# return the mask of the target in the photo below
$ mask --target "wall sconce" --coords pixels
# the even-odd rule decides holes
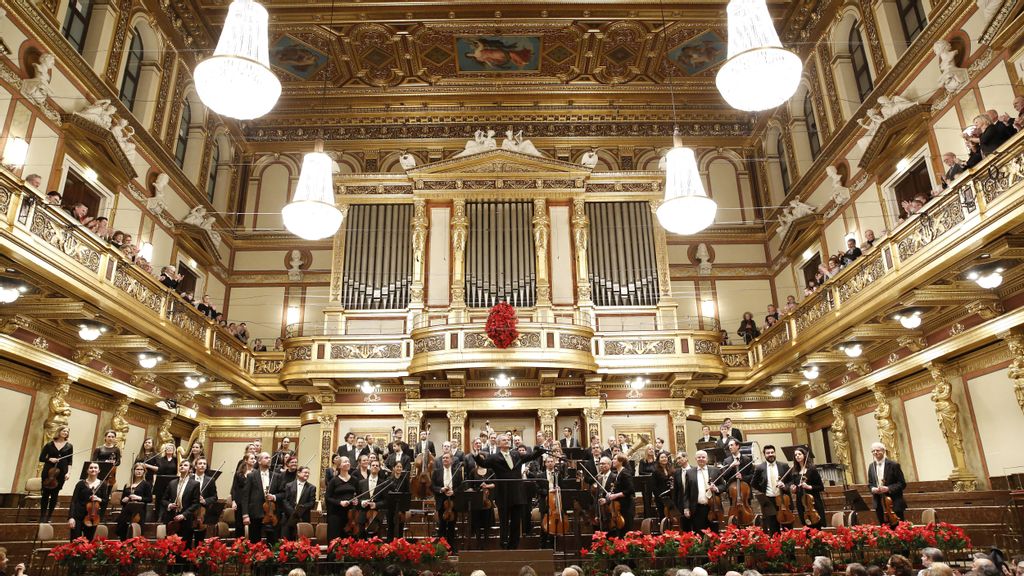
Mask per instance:
[[[862,344],[853,341],[841,343],[836,347],[845,353],[848,357],[853,358],[861,356],[863,349]]]
[[[23,168],[26,162],[29,144],[26,140],[20,137],[9,137],[6,142],[2,158],[3,165],[9,169],[14,170],[19,170]]]
[[[893,315],[892,318],[899,321],[902,326],[907,329],[916,329],[921,325],[922,321],[921,317],[923,313],[923,310],[916,308],[907,308]]]

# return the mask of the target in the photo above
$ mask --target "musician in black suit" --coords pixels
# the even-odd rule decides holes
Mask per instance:
[[[265,538],[271,543],[276,542],[278,536],[275,527],[269,523],[264,523],[264,513],[263,506],[265,502],[276,502],[277,496],[270,491],[275,475],[270,468],[271,455],[263,451],[258,455],[257,466],[247,477],[245,486],[242,491],[241,498],[238,508],[243,520],[243,524],[249,527],[249,538],[251,542],[257,542]]]
[[[285,525],[285,537],[289,539],[295,539],[297,535],[297,526],[288,521],[301,505],[304,511],[298,517],[298,522],[310,522],[311,510],[315,505],[317,491],[316,486],[308,482],[310,471],[309,467],[303,466],[297,469],[296,479],[285,486],[280,502],[282,513],[280,518]]]
[[[584,470],[583,475],[583,481],[588,484],[592,483],[598,472],[599,463],[602,456],[602,452],[600,446],[595,445],[590,448],[592,457],[584,459],[579,462],[579,466]]]
[[[178,467],[178,477],[169,483],[160,502],[160,509],[162,513],[162,522],[167,524],[175,520],[178,524],[177,535],[183,539],[187,546],[191,545],[193,532],[192,523],[194,516],[200,505],[200,485],[190,476],[191,464],[187,459],[182,459]]]
[[[704,425],[702,428],[701,436],[697,438],[696,443],[699,444],[710,442],[717,442],[718,437],[712,435],[710,426]]]
[[[363,510],[361,517],[364,537],[382,536],[382,534],[367,531],[367,511],[376,510],[382,515],[384,507],[388,481],[386,476],[381,471],[379,460],[372,460],[367,475],[359,481],[358,487],[360,498],[360,505]]]
[[[579,441],[576,437],[571,428],[567,426],[563,428],[563,438],[559,442],[563,449],[570,448],[581,448]]]
[[[735,437],[730,437],[726,443],[728,454],[722,462],[723,474],[720,479],[719,486],[724,491],[730,481],[735,481],[737,474],[741,476],[743,481],[750,482],[753,477],[753,470],[751,466],[752,459],[750,455],[741,454],[740,443]]]
[[[217,485],[213,478],[206,474],[208,463],[207,458],[201,457],[195,461],[195,468],[193,478],[199,485],[200,506],[208,510],[211,504],[218,501]],[[194,533],[195,543],[205,538],[205,530],[202,533]],[[216,523],[217,519],[211,518],[206,518],[207,525]]]
[[[700,449],[695,456],[697,466],[687,470],[686,487],[686,507],[683,515],[690,520],[692,531],[699,533],[708,528],[718,531],[718,524],[708,522],[709,502],[711,497],[720,492],[720,488],[716,485],[720,472],[719,468],[707,465],[707,453]]]
[[[809,454],[809,450],[805,447],[801,446],[794,451],[794,467],[789,479],[790,489],[796,500],[798,515],[804,526],[819,529],[823,528],[825,521],[825,511],[823,494],[824,490],[823,481]],[[818,516],[818,522],[812,522],[807,519],[807,511],[804,501],[805,494],[814,497],[814,507]]]
[[[425,430],[419,432],[419,441],[416,443],[414,452],[416,457],[426,451],[430,452],[432,455],[436,455],[435,445],[432,441],[428,439],[428,432]]]
[[[726,417],[723,422],[723,425],[727,427],[729,434],[740,442],[743,442],[743,437],[742,433],[739,429],[734,427],[731,418]]]
[[[670,496],[676,507],[679,512],[680,532],[690,531],[692,522],[690,517],[687,513],[689,506],[688,502],[689,472],[692,469],[688,467],[679,467],[672,470]]]
[[[868,484],[871,488],[877,517],[880,524],[890,524],[885,520],[884,499],[887,496],[891,498],[893,511],[900,520],[904,520],[907,506],[903,494],[906,487],[906,481],[903,473],[900,464],[887,458],[885,446],[879,442],[874,442],[871,447],[873,461],[868,464]]]
[[[619,502],[622,516],[625,524],[621,530],[610,530],[608,535],[614,537],[621,537],[632,530],[633,520],[635,513],[635,490],[632,476],[628,469],[628,459],[624,454],[620,454],[611,462],[613,470],[605,483],[605,491],[597,503],[601,505],[614,501]]]
[[[494,499],[498,507],[500,519],[500,539],[504,549],[518,549],[522,522],[526,501],[523,487],[521,482],[523,465],[540,457],[544,453],[541,448],[535,447],[533,451],[524,456],[510,449],[510,437],[506,434],[499,437],[499,452],[486,456],[479,454],[474,458],[477,464],[493,472],[496,485]]]
[[[337,454],[340,456],[347,457],[351,463],[356,462],[358,457],[358,451],[355,444],[356,438],[355,434],[351,432],[347,432],[344,438],[345,442],[338,447]]]
[[[543,459],[543,470],[538,474],[534,480],[534,484],[538,501],[538,508],[542,519],[546,515],[550,512],[548,504],[549,494],[557,494],[561,477],[559,471],[556,466],[558,460],[554,457],[546,454]],[[542,525],[540,547],[543,549],[553,547],[554,541],[553,536],[547,533]],[[562,510],[557,510],[556,513],[561,514]]]
[[[780,526],[777,520],[776,496],[788,489],[784,479],[788,479],[789,465],[776,460],[776,448],[771,444],[763,446],[762,451],[765,462],[756,466],[751,484],[752,488],[765,495],[768,500],[762,507],[763,528],[769,533],[774,533],[780,531]]]
[[[457,546],[455,538],[455,529],[457,518],[445,520],[445,503],[451,501],[451,506],[454,506],[454,494],[460,490],[464,477],[463,466],[454,466],[451,453],[446,453],[440,458],[442,465],[440,469],[435,469],[432,475],[431,489],[435,497],[435,511],[438,523],[438,536],[445,538],[451,548],[453,554],[457,554]]]

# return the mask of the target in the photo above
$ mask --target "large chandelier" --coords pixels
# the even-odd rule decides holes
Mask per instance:
[[[666,175],[664,200],[657,210],[656,215],[661,225],[670,232],[686,235],[695,234],[705,229],[713,223],[717,210],[717,203],[707,196],[700,178],[694,151],[682,146],[681,137],[677,128],[673,134],[674,146],[666,155]]]
[[[295,235],[307,240],[319,240],[333,235],[339,229],[343,216],[335,205],[334,196],[331,158],[323,152],[323,140],[316,140],[314,151],[304,155],[301,171],[295,193],[291,202],[283,207],[282,214],[285,227]]]
[[[790,51],[783,49],[770,15],[765,0],[731,0],[727,6],[728,28],[728,59],[717,74],[716,83],[721,94],[730,105],[738,109],[748,111],[760,111],[776,107],[790,98],[798,87],[802,70],[801,60]]]
[[[263,6],[252,0],[234,0],[231,4],[214,54],[196,66],[194,73],[196,90],[203,103],[218,114],[242,120],[257,118],[272,110],[281,93],[281,83],[269,66],[268,37],[268,12]]]

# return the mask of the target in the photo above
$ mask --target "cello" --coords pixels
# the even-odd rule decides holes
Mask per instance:
[[[431,481],[431,472],[434,466],[434,455],[428,450],[424,450],[420,455],[416,457],[415,464],[417,468],[417,474],[410,482],[410,488],[413,498],[420,499],[424,498],[429,494]],[[427,433],[429,434],[431,425],[428,421],[426,428]]]
[[[565,533],[568,520],[562,511],[562,502],[561,500],[560,487],[556,484],[553,490],[549,488],[547,502],[547,511],[545,515],[542,519],[542,525],[546,533],[550,535],[564,535]]]
[[[776,510],[776,520],[780,525],[791,526],[795,523],[796,517],[792,510],[792,498],[787,490],[777,490],[778,494],[775,496]],[[789,474],[794,469],[791,466],[779,481],[782,482]]]
[[[731,505],[728,516],[730,524],[734,521],[738,526],[746,526],[751,524],[754,519],[754,514],[750,505],[751,493],[750,485],[742,479],[742,471],[752,464],[752,460],[736,472],[736,480],[735,484],[730,483],[729,490]]]

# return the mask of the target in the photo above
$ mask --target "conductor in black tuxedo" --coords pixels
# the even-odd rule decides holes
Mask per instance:
[[[317,490],[316,486],[308,482],[310,471],[308,466],[302,466],[297,469],[296,479],[285,485],[280,501],[282,513],[280,518],[285,523],[284,536],[289,539],[295,539],[297,535],[297,525],[290,525],[289,520],[300,506],[304,509],[299,516],[297,522],[310,522],[312,508],[315,506]]]
[[[166,524],[173,520],[179,523],[178,535],[183,539],[187,546],[191,546],[193,532],[192,523],[194,516],[200,505],[199,484],[190,476],[191,464],[187,459],[183,459],[178,465],[178,477],[169,483],[160,502],[160,509],[162,513],[161,521]]]
[[[886,458],[886,448],[882,443],[876,442],[871,445],[873,460],[868,465],[868,483],[871,489],[875,506],[876,515],[881,525],[890,524],[885,520],[884,500],[886,496],[891,497],[893,510],[900,520],[904,520],[907,506],[903,496],[906,485],[906,481],[899,463]]]
[[[245,486],[242,491],[242,497],[238,507],[243,519],[243,524],[249,527],[249,540],[254,543],[266,538],[270,544],[277,541],[277,531],[274,526],[269,523],[264,524],[264,513],[263,506],[265,502],[276,502],[277,496],[271,492],[274,476],[270,468],[271,455],[266,452],[262,452],[258,455],[256,468],[247,476]]]
[[[510,440],[507,433],[499,437],[498,452],[486,456],[479,452],[474,458],[477,464],[493,472],[496,485],[494,499],[499,511],[500,521],[500,540],[504,549],[518,549],[523,515],[527,513],[526,507],[527,499],[524,486],[521,481],[523,477],[522,467],[543,455],[544,449],[538,446],[524,456],[510,449]]]
[[[687,470],[686,489],[686,507],[683,515],[690,520],[692,531],[699,533],[708,528],[718,531],[717,524],[712,525],[708,520],[708,513],[710,509],[708,504],[711,497],[722,490],[716,483],[720,474],[720,468],[707,464],[707,452],[700,450],[695,454],[696,466]]]
[[[766,503],[762,506],[762,517],[765,530],[769,533],[775,533],[780,531],[780,526],[777,520],[776,496],[784,493],[787,488],[785,481],[790,468],[788,464],[776,461],[776,448],[771,444],[763,446],[762,452],[765,462],[756,466],[751,484],[752,488],[765,495],[767,499]]]

